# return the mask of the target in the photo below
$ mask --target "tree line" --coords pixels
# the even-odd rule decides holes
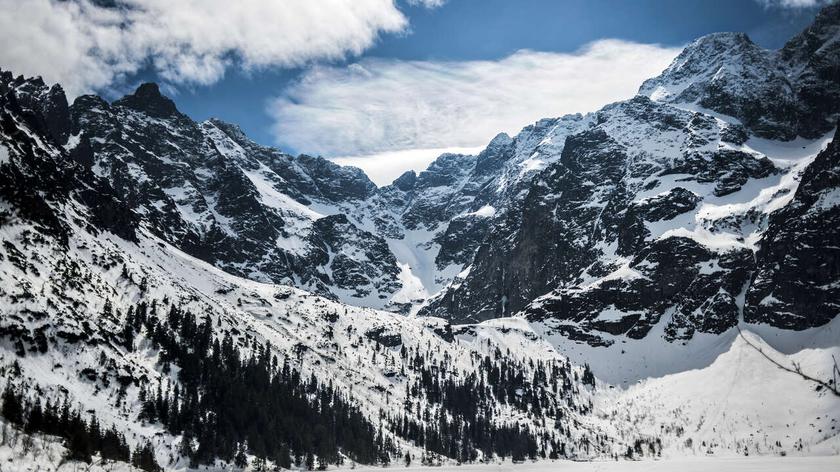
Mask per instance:
[[[26,434],[22,443],[23,452],[28,452],[32,445],[30,441],[33,435],[40,433],[61,438],[66,449],[65,459],[79,462],[91,463],[93,454],[98,454],[103,461],[129,462],[141,469],[150,472],[157,472],[161,470],[156,461],[153,449],[150,443],[145,443],[132,452],[123,434],[113,426],[103,429],[94,413],[86,420],[78,409],[72,408],[66,395],[62,400],[47,399],[43,404],[40,397],[31,399],[24,395],[23,389],[15,385],[10,380],[3,391],[0,412],[7,423]],[[8,431],[4,427],[2,440],[4,444],[8,442]],[[19,372],[19,367],[16,362],[11,370]]]

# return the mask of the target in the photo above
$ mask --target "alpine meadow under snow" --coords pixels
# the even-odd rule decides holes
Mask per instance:
[[[442,470],[494,471],[605,470],[835,470],[840,462],[840,3],[825,5],[810,26],[777,50],[763,49],[742,33],[715,33],[692,41],[661,74],[642,83],[636,96],[589,113],[541,119],[513,136],[501,132],[476,155],[442,153],[422,172],[407,171],[388,185],[376,186],[363,170],[307,155],[294,156],[254,142],[236,125],[213,119],[196,123],[152,82],[115,101],[83,94],[69,104],[61,85],[0,71],[0,471],[89,470],[93,471],[355,469],[438,467]],[[405,20],[400,16],[372,29],[394,29]]]

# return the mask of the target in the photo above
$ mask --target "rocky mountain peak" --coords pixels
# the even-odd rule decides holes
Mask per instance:
[[[840,34],[840,3],[834,3],[823,8],[819,13],[812,24],[801,33],[787,42],[781,51],[782,58],[787,61],[796,62],[806,60],[811,55],[816,53],[825,46],[830,46],[836,51],[838,47],[836,43]]]
[[[213,117],[206,122],[217,128],[223,132],[236,142],[240,143],[244,141],[250,141],[243,129],[239,125],[227,122],[218,118]]]
[[[754,71],[756,75],[763,74],[765,78],[769,71],[773,69],[769,53],[752,42],[745,33],[713,33],[697,39],[684,49],[662,74],[644,82],[639,90],[639,95],[649,96],[652,100],[670,102],[680,101],[689,102],[694,101],[703,95],[705,89],[712,82],[722,83],[729,80],[731,76],[750,75]]]
[[[41,77],[26,78],[22,76],[14,77],[11,72],[0,70],[0,94],[10,94],[18,105],[25,110],[25,114],[31,125],[40,130],[44,130],[57,144],[65,144],[70,134],[69,106],[63,88],[57,84],[48,87]]]
[[[723,48],[747,49],[748,48],[757,47],[745,32],[715,32],[703,36],[695,40],[686,50],[690,52],[693,50],[704,50],[719,51]]]
[[[167,118],[179,113],[174,102],[160,92],[159,86],[155,83],[144,83],[137,88],[134,93],[126,96],[114,102],[114,105],[130,108],[144,113],[152,117],[159,118]]]
[[[831,130],[837,118],[836,104],[840,99],[840,40],[840,8],[836,4],[825,7],[811,26],[793,38],[779,51],[762,49],[742,33],[716,33],[702,37],[688,46],[662,74],[643,83],[638,93],[658,102],[695,105],[736,118],[753,134],[764,138],[790,140],[798,136],[816,138]]]
[[[492,139],[488,145],[488,148],[494,148],[503,147],[509,145],[513,142],[513,138],[512,138],[506,133],[503,132],[498,134]]]
[[[415,171],[409,170],[402,174],[396,179],[393,181],[392,185],[399,189],[403,191],[409,191],[413,189],[417,181],[417,175]]]

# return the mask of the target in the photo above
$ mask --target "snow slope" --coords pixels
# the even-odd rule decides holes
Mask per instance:
[[[754,333],[743,331],[733,338],[728,347],[708,366],[659,377],[646,379],[625,388],[607,389],[607,393],[597,397],[596,404],[599,414],[619,429],[619,435],[632,433],[663,438],[664,448],[663,456],[674,458],[689,455],[840,455],[840,397],[815,383],[804,380],[799,374],[787,371],[767,361],[765,354],[786,367],[800,366],[803,373],[827,380],[831,379],[832,356],[840,358],[840,346],[806,349],[791,355],[785,355],[775,350]]]

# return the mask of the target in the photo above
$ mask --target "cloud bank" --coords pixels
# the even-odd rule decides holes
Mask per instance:
[[[407,28],[407,20],[392,0],[291,0],[277,1],[255,0],[0,0],[0,66],[25,75],[43,75],[47,81],[62,83],[72,95],[106,87],[123,76],[145,67],[152,67],[166,80],[176,83],[208,84],[219,80],[231,65],[248,69],[272,66],[298,66],[317,59],[332,59],[360,53],[374,43],[380,34],[398,32]],[[441,0],[417,0],[421,4],[431,7],[441,4]]]
[[[388,151],[371,155],[337,157],[329,159],[338,164],[357,167],[362,169],[373,182],[379,186],[388,185],[407,170],[414,170],[418,172],[426,169],[436,158],[445,153],[473,155],[481,151],[482,147],[460,147],[425,149],[414,149],[394,151]]]
[[[315,67],[270,103],[269,112],[274,118],[273,132],[280,146],[299,151],[334,156],[380,154],[387,151],[481,146],[502,130],[513,134],[524,126],[541,118],[594,110],[607,103],[632,97],[643,80],[659,73],[674,59],[680,49],[614,40],[603,40],[591,44],[572,54],[522,51],[496,61],[467,61],[461,62],[366,59],[346,67]]]

